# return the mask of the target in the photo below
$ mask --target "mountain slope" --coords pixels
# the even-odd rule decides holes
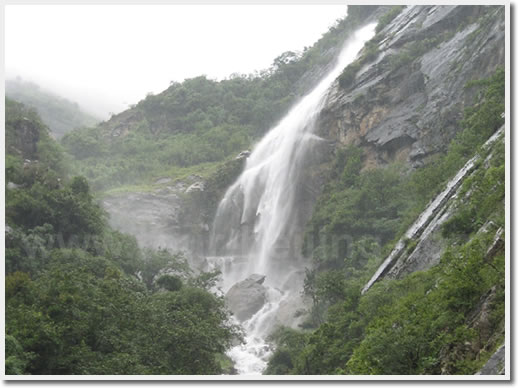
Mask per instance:
[[[62,143],[73,159],[72,167],[76,173],[86,176],[95,191],[101,192],[103,203],[112,216],[110,222],[114,227],[137,236],[140,244],[188,251],[201,255],[206,254],[210,226],[218,203],[226,188],[239,173],[247,155],[241,151],[249,149],[282,114],[318,81],[333,62],[347,36],[359,25],[387,8],[375,6],[350,6],[348,18],[338,22],[311,47],[302,53],[286,52],[274,60],[271,67],[260,74],[236,76],[219,82],[200,77],[173,84],[165,91],[154,96],[149,96],[134,107],[93,128],[74,131],[63,138]]]
[[[37,110],[43,121],[48,125],[52,135],[56,138],[60,138],[66,133],[78,128],[85,127],[90,127],[96,125],[101,120],[85,112],[79,107],[77,103],[73,102],[42,89],[38,85],[34,83],[17,79],[12,79],[5,82],[5,88],[6,96],[11,99],[22,103]]]
[[[196,172],[204,176],[207,164],[220,163],[233,157],[256,142],[286,111],[292,104],[309,90],[335,59],[341,45],[351,31],[374,12],[379,11],[377,6],[360,7],[350,6],[349,17],[338,22],[311,47],[301,53],[287,52],[274,59],[271,67],[256,75],[239,75],[217,82],[202,76],[172,84],[160,94],[150,95],[130,109],[93,128],[73,132],[64,137],[63,144],[71,155],[77,160],[76,170],[89,178],[95,190],[104,190],[125,185],[144,184],[148,185],[160,178],[168,177],[173,179]]]
[[[357,61],[345,69],[335,86],[322,113],[319,134],[332,142],[336,153],[314,171],[325,171],[327,183],[318,199],[306,232],[303,250],[313,261],[314,267],[307,271],[304,291],[314,302],[302,331],[282,329],[272,337],[278,347],[266,373],[328,374],[474,374],[504,340],[504,214],[505,165],[502,136],[487,149],[480,149],[481,145],[503,125],[505,92],[504,57],[504,8],[476,6],[415,6],[405,8],[368,43]],[[426,206],[477,151],[481,154],[474,171],[453,196],[438,209],[432,230],[411,238],[404,236],[405,231],[419,217]],[[397,263],[373,277],[379,266],[401,246],[404,250]],[[366,286],[371,278],[378,281],[370,290]]]
[[[182,256],[172,254],[165,250],[141,250],[133,237],[115,231],[107,225],[105,213],[94,198],[85,177],[68,177],[63,164],[64,154],[58,145],[49,135],[48,130],[34,110],[6,98],[6,153],[5,304],[5,371],[7,375],[110,374],[221,374],[225,351],[239,336],[234,325],[230,323],[222,300],[208,291],[211,281],[211,274],[194,275]]]
[[[200,77],[174,84],[161,94],[149,97],[129,110],[96,127],[72,132],[63,138],[63,144],[74,160],[74,168],[87,176],[95,189],[103,192],[102,201],[117,228],[138,235],[140,244],[186,250],[197,268],[207,269],[208,243],[217,202],[242,170],[249,149],[326,70],[346,36],[362,23],[378,20],[377,34],[333,84],[319,118],[316,134],[320,140],[305,164],[302,187],[295,188],[304,231],[292,245],[311,260],[302,291],[311,302],[306,310],[285,313],[308,317],[299,328],[281,328],[270,338],[276,349],[265,372],[279,374],[474,374],[505,340],[504,294],[505,252],[504,219],[505,165],[502,136],[485,149],[482,145],[504,125],[505,57],[505,22],[503,6],[420,6],[354,7],[347,17],[304,54],[286,53],[277,58],[269,71],[255,77],[237,77],[219,82]],[[472,156],[479,154],[478,161],[433,216],[441,219],[430,232],[404,237],[407,230]],[[400,252],[388,268],[372,277],[395,248]]]

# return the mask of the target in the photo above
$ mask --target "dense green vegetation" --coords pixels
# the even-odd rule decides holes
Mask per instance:
[[[94,190],[112,194],[137,187],[153,190],[157,178],[181,179],[196,174],[204,176],[204,189],[183,196],[178,222],[193,236],[206,233],[220,197],[243,168],[244,160],[234,156],[253,145],[319,78],[319,74],[333,59],[342,43],[378,6],[349,6],[349,17],[336,23],[316,44],[300,53],[286,52],[276,58],[271,68],[255,75],[236,75],[218,83],[203,76],[172,84],[160,95],[151,95],[127,111],[97,126],[70,131],[57,144],[35,110],[6,98],[6,141],[5,358],[6,374],[211,374],[232,373],[232,364],[223,352],[242,338],[239,329],[231,323],[222,299],[209,292],[219,273],[194,273],[183,254],[162,250],[140,249],[135,238],[109,228],[106,215],[95,199]],[[362,147],[338,145],[328,172],[329,176],[304,234],[303,253],[313,261],[312,270],[307,269],[303,292],[313,301],[307,319],[298,330],[282,327],[269,337],[276,347],[265,374],[474,374],[504,339],[505,280],[504,234],[499,234],[505,226],[505,151],[502,137],[486,150],[480,147],[503,123],[505,78],[504,69],[497,69],[492,77],[465,85],[477,97],[474,105],[466,109],[457,134],[445,152],[426,159],[426,165],[415,170],[398,163],[368,169]],[[476,170],[463,182],[451,218],[443,224],[438,237],[446,247],[437,266],[396,280],[380,279],[363,296],[360,291],[405,231],[446,183],[477,152],[481,157]],[[352,86],[360,68],[376,59],[384,29],[405,7],[392,5],[379,21],[374,39],[367,43],[360,58],[345,69],[338,81],[343,89]],[[454,24],[448,30],[426,39],[404,42],[398,53],[386,56],[388,71],[409,65],[459,30]],[[406,239],[406,251],[415,249],[419,241]],[[61,107],[50,113],[59,117]]]
[[[207,164],[220,164],[248,148],[276,123],[293,103],[308,91],[318,79],[323,68],[335,58],[342,43],[353,29],[359,25],[377,6],[350,6],[347,17],[339,21],[311,47],[300,53],[286,52],[277,57],[270,68],[257,74],[235,75],[219,82],[200,76],[180,83],[174,82],[163,92],[157,95],[149,95],[134,107],[97,127],[70,132],[63,139],[62,144],[73,157],[73,166],[75,173],[88,178],[94,190],[102,190],[129,184],[149,184],[160,177],[178,178],[188,170],[204,176]]]
[[[6,342],[6,374],[222,374],[223,353],[240,334],[230,322],[222,300],[206,290],[217,274],[194,275],[182,256],[163,250],[140,250],[134,238],[114,231],[107,225],[104,213],[93,198],[87,180],[82,177],[69,178],[64,170],[62,153],[35,112],[15,102],[6,99],[6,177],[9,184],[6,190]]]
[[[207,170],[214,170],[214,165],[218,165],[250,146],[250,138],[246,132],[247,127],[236,125],[223,124],[216,127],[204,127],[191,133],[163,134],[154,135],[150,132],[134,131],[119,139],[111,141],[104,140],[105,131],[102,127],[98,127],[83,131],[75,131],[65,136],[62,143],[69,153],[73,154],[76,160],[74,164],[75,170],[88,178],[94,189],[100,190],[123,185],[139,183],[150,184],[160,177],[169,177],[174,179],[195,173],[201,175],[206,175]]]
[[[37,110],[41,118],[49,127],[53,136],[57,138],[61,137],[66,133],[76,128],[89,127],[97,124],[100,120],[81,110],[77,103],[73,102],[41,89],[37,84],[19,79],[12,79],[5,82],[6,93],[7,97],[22,103]]]
[[[91,189],[102,190],[129,184],[151,183],[158,177],[177,178],[195,173],[210,175],[203,192],[186,205],[185,214],[189,213],[189,207],[205,207],[202,217],[210,218],[215,199],[229,184],[243,163],[233,157],[258,139],[275,123],[294,101],[305,93],[319,77],[319,71],[333,60],[341,44],[355,27],[377,7],[350,7],[349,18],[340,21],[312,47],[301,53],[286,52],[275,59],[271,68],[259,74],[234,76],[219,82],[200,77],[173,84],[159,96],[150,95],[130,110],[94,127],[79,116],[77,107],[60,100],[58,104],[34,85],[14,83],[9,85],[10,93],[37,108],[59,135],[77,125],[91,126],[67,133],[60,144],[55,143],[36,111],[6,98],[6,229],[6,374],[214,374],[232,370],[223,352],[240,336],[238,329],[230,323],[221,299],[208,292],[217,274],[194,275],[182,256],[163,250],[140,250],[134,238],[113,230],[107,225],[106,215],[94,199]]]
[[[475,372],[503,338],[504,278],[504,250],[489,258],[486,254],[498,227],[504,227],[505,164],[503,140],[499,140],[490,150],[481,150],[480,146],[503,124],[505,77],[503,69],[498,69],[490,79],[469,83],[466,88],[480,87],[478,104],[465,110],[462,128],[445,153],[416,171],[408,171],[398,164],[362,171],[362,150],[353,146],[337,150],[330,180],[317,204],[305,238],[304,253],[314,259],[314,270],[306,272],[305,293],[313,299],[312,315],[303,326],[307,330],[297,331],[282,329],[271,338],[278,346],[266,372],[276,374],[433,374],[441,373],[470,374]],[[455,215],[443,225],[442,236],[449,240],[439,265],[427,271],[414,273],[400,280],[385,280],[375,285],[362,297],[359,292],[396,241],[432,198],[475,152],[481,152],[487,166],[479,169],[464,182],[461,191],[468,199],[459,198]],[[470,321],[477,306],[486,297],[490,312],[489,329],[473,326]],[[486,231],[478,230],[490,220]]]

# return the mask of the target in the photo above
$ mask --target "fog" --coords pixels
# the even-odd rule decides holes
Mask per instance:
[[[204,74],[213,79],[223,79],[234,73],[246,74],[268,68],[276,57],[286,50],[301,50],[317,41],[335,21],[346,16],[346,5],[7,5],[5,9],[5,69],[7,78],[19,76],[23,79],[33,81],[45,88],[78,102],[85,110],[104,118],[121,111],[145,97],[148,92],[158,93],[168,87],[169,83]]]

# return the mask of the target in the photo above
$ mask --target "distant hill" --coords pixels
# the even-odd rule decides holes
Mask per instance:
[[[275,58],[270,68],[255,74],[245,75],[235,75],[225,80],[217,81],[201,76],[173,83],[164,91],[155,95],[149,94],[144,100],[95,127],[74,131],[63,137],[62,144],[73,159],[72,164],[75,173],[88,178],[94,190],[105,190],[127,185],[148,185],[162,178],[176,179],[182,176],[195,174],[203,176],[214,169],[216,165],[234,157],[244,150],[248,149],[282,118],[289,108],[319,81],[335,60],[344,41],[377,7],[358,7],[349,7],[349,15],[353,16],[339,21],[312,46],[299,53],[288,51]]]
[[[38,85],[34,83],[17,79],[13,79],[5,81],[5,90],[6,96],[12,99],[25,104],[36,109],[42,119],[49,127],[53,136],[58,138],[73,129],[83,127],[88,127],[96,125],[101,120],[81,110],[77,103],[64,98],[43,89]]]

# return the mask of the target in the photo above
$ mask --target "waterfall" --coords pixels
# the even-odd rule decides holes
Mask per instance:
[[[233,348],[229,354],[235,362],[239,373],[246,374],[262,373],[270,351],[264,339],[276,324],[291,324],[278,317],[281,311],[291,305],[299,298],[303,283],[305,263],[294,242],[298,214],[296,205],[298,190],[304,183],[302,174],[306,155],[314,146],[323,140],[314,134],[315,125],[330,86],[349,63],[353,62],[366,41],[373,37],[376,24],[371,24],[358,30],[346,41],[334,66],[312,91],[300,100],[275,127],[270,130],[257,145],[247,160],[244,170],[235,183],[229,188],[218,206],[212,230],[210,249],[214,256],[207,259],[211,266],[222,271],[222,291],[226,292],[236,283],[253,274],[266,275],[264,285],[267,290],[267,301],[263,307],[242,324],[246,332],[246,344]]]

